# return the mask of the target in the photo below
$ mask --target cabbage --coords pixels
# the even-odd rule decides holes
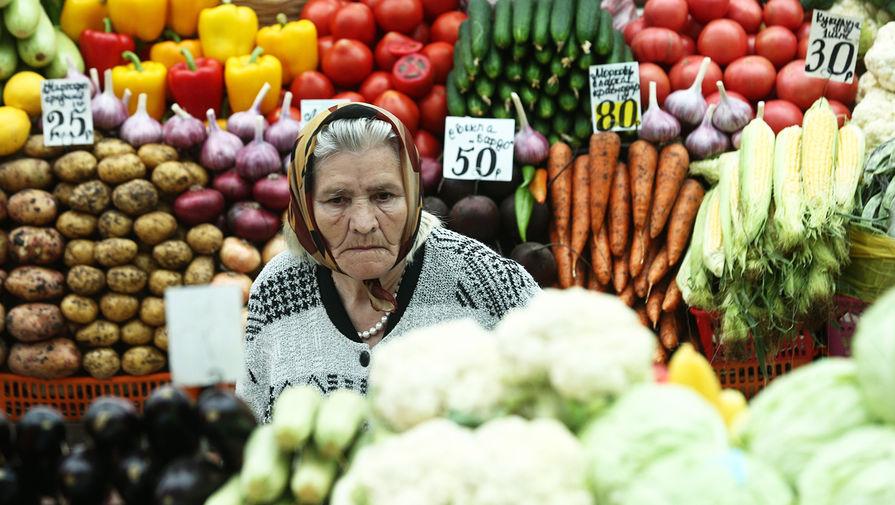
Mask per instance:
[[[738,438],[747,450],[777,468],[790,483],[794,483],[800,472],[820,447],[851,429],[871,422],[872,416],[868,410],[858,387],[855,364],[850,360],[839,358],[829,358],[797,369],[777,379],[754,398],[742,422],[737,425]]]
[[[691,389],[673,384],[644,384],[635,387],[623,395],[600,417],[587,426],[580,436],[588,458],[588,475],[599,504],[608,505],[623,503],[625,489],[639,478],[639,474],[649,465],[661,458],[680,450],[703,448],[710,451],[724,451],[728,446],[726,426],[717,409]]]
[[[861,315],[852,346],[853,357],[857,365],[858,381],[869,409],[875,414],[889,423],[895,423],[895,331],[895,289],[890,289]]]
[[[895,475],[895,430],[891,427],[874,426],[855,429],[823,447],[809,463],[798,479],[798,488],[802,505],[878,505],[895,503],[895,485],[892,480]]]
[[[700,450],[680,452],[660,460],[649,466],[634,485],[627,492],[623,505],[790,505],[794,499],[792,491],[776,470],[737,449],[718,452]]]

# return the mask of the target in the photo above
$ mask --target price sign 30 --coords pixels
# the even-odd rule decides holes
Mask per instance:
[[[858,18],[830,13],[814,9],[805,68],[806,75],[848,83],[852,82],[855,76],[855,71],[862,20]]]

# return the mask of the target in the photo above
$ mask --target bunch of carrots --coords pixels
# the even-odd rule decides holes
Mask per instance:
[[[689,154],[681,143],[666,144],[661,150],[649,142],[637,139],[628,149],[627,163],[621,158],[621,140],[615,132],[602,132],[591,135],[588,152],[575,156],[569,145],[559,141],[551,146],[547,164],[551,211],[550,240],[557,267],[559,288],[577,286],[604,292],[614,292],[629,306],[636,310],[644,325],[658,331],[660,346],[656,360],[664,362],[678,343],[686,314],[680,291],[675,280],[680,261],[686,249],[704,192],[700,182],[686,177],[689,163]]]

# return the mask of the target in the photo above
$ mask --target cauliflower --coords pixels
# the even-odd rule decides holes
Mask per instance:
[[[888,91],[882,87],[874,87],[867,90],[863,98],[853,111],[851,121],[859,127],[864,132],[866,143],[866,149],[868,153],[876,147],[895,136],[895,93]]]
[[[869,72],[865,72],[858,80],[858,88],[855,99],[855,104],[860,103],[869,91],[874,88],[879,87],[879,85],[873,73]]]
[[[859,45],[859,56],[863,56],[868,50],[874,42],[881,27],[892,20],[892,16],[883,8],[877,7],[872,4],[868,1],[860,0],[838,0],[829,8],[829,12],[837,14],[852,16],[862,18],[862,24]]]
[[[865,56],[864,61],[867,70],[873,73],[880,86],[890,91],[895,91],[895,22],[891,22],[879,29],[876,39],[872,46],[867,52]],[[891,108],[891,103],[887,108]]]

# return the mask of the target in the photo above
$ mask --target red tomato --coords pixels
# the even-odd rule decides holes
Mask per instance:
[[[307,19],[314,23],[316,28],[318,37],[329,35],[331,20],[335,13],[342,5],[337,0],[310,0],[302,9],[300,19]]]
[[[278,121],[280,117],[282,109],[282,106],[279,106],[265,116],[268,123],[272,124]],[[290,106],[289,109],[290,113],[290,117],[296,120],[300,120],[301,116],[300,111],[296,107]]]
[[[705,57],[701,55],[696,55],[683,58],[670,68],[669,77],[672,91],[688,88],[692,85],[697,75]],[[703,79],[701,88],[703,96],[709,95],[717,90],[716,82],[722,79],[722,73],[721,69],[714,61],[710,61]]]
[[[720,65],[725,65],[747,54],[748,50],[747,34],[740,24],[728,19],[716,19],[707,24],[698,38],[697,45],[700,54],[711,57],[714,62]]]
[[[788,126],[801,125],[803,118],[803,114],[799,107],[786,100],[776,99],[765,102],[763,118],[766,123],[771,127],[776,135],[779,131]]]
[[[838,122],[838,126],[841,128],[846,120],[850,119],[850,111],[848,107],[842,103],[838,101],[830,99],[829,103],[835,114],[837,118]]]
[[[688,15],[687,20],[684,27],[680,33],[688,36],[695,41],[697,40],[703,28],[703,25],[695,20],[692,16]]]
[[[805,74],[805,60],[799,59],[789,63],[780,70],[776,78],[776,91],[779,98],[790,101],[804,111],[808,109],[823,93],[825,80],[818,78],[810,77]]]
[[[828,98],[832,102],[834,100],[850,107],[854,102],[858,88],[858,79],[854,78],[850,84],[832,80],[827,81],[824,92],[824,96]]]
[[[412,39],[423,44],[427,44],[430,42],[430,38],[431,30],[428,24],[422,21],[413,31],[410,35]]]
[[[696,54],[696,45],[693,39],[686,35],[680,35],[681,39],[682,47],[682,57],[690,56]]]
[[[419,124],[420,112],[416,103],[409,97],[403,93],[395,90],[387,90],[374,100],[373,104],[387,110],[396,116],[409,129],[411,133],[415,133]]]
[[[334,99],[346,99],[352,102],[368,102],[363,96],[356,92],[352,91],[344,91],[337,94],[332,97]]]
[[[441,41],[429,43],[423,49],[421,53],[427,56],[432,64],[434,75],[434,82],[437,84],[444,84],[448,73],[451,69],[453,65],[452,59],[454,46],[448,43]]]
[[[393,44],[405,44],[410,43],[417,44],[412,39],[405,35],[397,32],[387,32],[380,40],[375,47],[374,54],[374,58],[376,63],[376,67],[382,70],[390,72],[396,61],[400,57],[388,49]]]
[[[382,29],[386,31],[395,31],[406,34],[410,34],[423,20],[423,9],[419,0],[380,0],[374,11],[377,22]]]
[[[318,51],[318,55],[322,55],[326,53],[332,46],[335,41],[334,37],[330,35],[325,35],[327,36],[318,37],[317,42]]]
[[[431,27],[430,37],[432,41],[443,41],[454,45],[458,39],[459,25],[468,17],[464,12],[458,11],[444,12],[436,18]]]
[[[369,45],[375,40],[376,34],[376,24],[372,10],[366,5],[359,2],[345,4],[337,10],[331,19],[330,26],[330,32],[336,40],[343,38],[351,38],[359,40]]]
[[[793,31],[797,30],[803,23],[804,15],[804,11],[798,0],[771,0],[764,5],[763,14],[763,19],[766,26],[774,26],[778,25],[786,27]]]
[[[366,5],[371,9],[374,9],[376,5],[380,0],[359,0]]]
[[[404,93],[413,98],[418,99],[428,94],[434,84],[434,71],[431,63],[427,57],[422,54],[413,54],[404,56],[396,62],[392,70],[392,81],[395,89]]]
[[[365,99],[366,102],[371,102],[383,92],[389,89],[394,89],[392,81],[392,76],[390,72],[382,71],[376,71],[368,75],[361,84],[358,90]]]
[[[796,31],[796,36],[799,41],[806,38],[810,37],[811,21],[807,21],[802,23]]]
[[[738,99],[749,105],[750,109],[750,113],[754,115],[754,111],[750,102],[742,95],[740,93],[728,90],[725,90],[726,94],[727,94],[729,99],[734,98]],[[708,105],[717,104],[721,101],[721,96],[720,91],[715,91],[715,92],[705,98]]]
[[[765,58],[759,55],[748,55],[733,62],[725,68],[723,81],[727,89],[737,92],[751,101],[763,99],[774,89],[775,70],[773,64]]]
[[[755,45],[756,53],[766,58],[774,64],[776,68],[780,68],[787,63],[796,57],[798,43],[795,34],[791,31],[781,26],[770,26],[760,32],[756,37],[756,41]]]
[[[630,46],[635,36],[647,26],[645,18],[640,17],[635,20],[627,24],[624,29],[623,32],[626,42],[626,44]]]
[[[656,99],[659,106],[663,104],[665,99],[671,91],[671,87],[669,79],[664,70],[659,66],[652,63],[645,62],[639,64],[639,74],[641,97],[641,104],[649,104],[649,83],[652,81],[656,83]]]
[[[644,7],[643,15],[648,26],[663,27],[679,32],[685,25],[687,21],[688,11],[687,0],[648,0]]]
[[[757,33],[762,22],[762,8],[756,0],[730,0],[730,4],[726,17],[740,24],[747,33]]]
[[[669,29],[656,27],[649,27],[644,29],[635,35],[631,46],[635,56],[638,61],[672,64],[681,58],[682,51],[682,45],[680,36],[675,32]]]
[[[756,53],[756,34],[749,34],[747,37],[747,54],[751,55]]]
[[[335,42],[332,48],[325,53],[322,59],[322,70],[332,81],[335,85],[349,87],[360,83],[373,70],[373,55],[368,46],[357,40],[351,39],[340,39]]]
[[[446,88],[442,85],[436,84],[428,94],[418,101],[421,119],[420,120],[420,126],[425,129],[439,135],[443,134],[445,119],[447,115],[446,94]]]
[[[800,40],[797,47],[797,52],[796,56],[800,59],[806,59],[809,46],[810,38],[807,37]]]
[[[332,97],[335,92],[333,85],[328,77],[322,73],[315,70],[309,70],[301,73],[295,77],[290,86],[290,90],[293,95],[293,103],[300,104],[300,100],[305,99],[327,99]],[[295,117],[300,118],[300,116]]]
[[[422,5],[425,19],[430,22],[437,18],[440,15],[446,12],[458,10],[459,6],[459,0],[422,0]]]
[[[431,133],[423,129],[419,129],[414,136],[414,141],[420,157],[430,157],[436,159],[442,156],[442,146],[438,139]]]
[[[689,10],[694,19],[703,24],[713,20],[723,18],[726,14],[729,8],[729,0],[688,0]]]

